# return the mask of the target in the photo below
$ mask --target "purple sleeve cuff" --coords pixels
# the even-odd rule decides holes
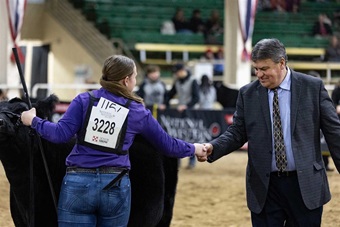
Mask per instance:
[[[31,128],[36,129],[37,129],[38,124],[41,119],[42,118],[40,118],[36,116],[37,117],[34,117],[31,124]]]

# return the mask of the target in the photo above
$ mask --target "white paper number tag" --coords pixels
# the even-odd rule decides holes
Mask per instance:
[[[129,109],[116,103],[104,98],[100,98],[97,106],[92,108],[84,140],[89,143],[105,147],[112,148],[116,148],[118,136],[121,130],[129,111]]]

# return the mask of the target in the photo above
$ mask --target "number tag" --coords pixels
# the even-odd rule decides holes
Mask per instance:
[[[116,148],[118,136],[121,130],[129,111],[129,109],[102,97],[99,101],[97,106],[93,106],[91,112],[84,140],[89,143],[105,147],[112,148]]]

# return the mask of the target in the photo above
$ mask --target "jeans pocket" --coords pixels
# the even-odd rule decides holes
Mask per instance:
[[[107,211],[110,213],[115,213],[119,214],[121,212],[128,211],[130,208],[131,192],[130,181],[128,176],[126,176],[121,179],[120,183],[113,187],[107,191]]]
[[[91,200],[89,193],[89,185],[86,180],[87,179],[83,179],[83,177],[75,175],[67,174],[64,178],[61,189],[60,194],[59,203],[58,205],[59,209],[66,210],[72,212],[84,212],[88,210],[89,204]]]

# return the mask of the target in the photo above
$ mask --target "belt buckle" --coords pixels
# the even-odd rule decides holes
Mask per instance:
[[[289,176],[289,172],[287,171],[278,171],[277,174],[278,177],[283,177],[284,176],[288,177]]]

